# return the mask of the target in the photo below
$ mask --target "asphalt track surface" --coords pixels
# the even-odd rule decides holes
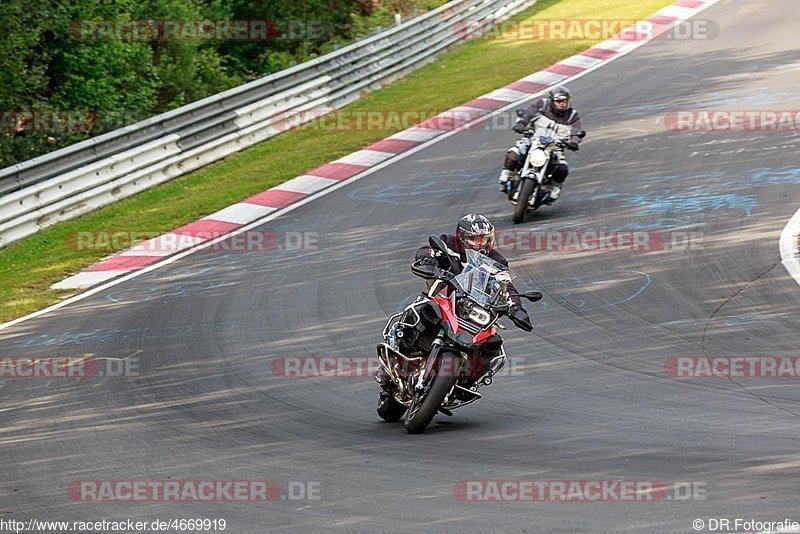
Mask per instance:
[[[796,2],[727,0],[700,14],[722,28],[715,40],[654,42],[570,84],[589,135],[574,162],[564,199],[515,228],[510,222],[511,208],[495,190],[495,174],[513,133],[481,130],[460,133],[266,224],[268,231],[317,232],[316,249],[263,253],[200,252],[52,313],[2,331],[0,355],[78,355],[140,358],[140,376],[84,380],[8,380],[0,384],[0,518],[60,520],[226,518],[229,532],[333,531],[506,532],[692,532],[693,518],[800,519],[798,501],[800,395],[795,379],[673,379],[663,370],[667,357],[683,355],[797,355],[800,288],[780,264],[777,236],[800,202],[796,133],[701,133],[669,131],[658,117],[679,109],[799,109],[800,35],[792,18]],[[485,399],[448,417],[438,415],[429,432],[414,437],[374,414],[377,386],[368,378],[288,378],[275,375],[271,363],[281,356],[371,356],[386,317],[400,308],[421,285],[408,270],[414,250],[432,233],[448,232],[462,214],[481,210],[505,231],[633,229],[663,233],[667,246],[675,232],[697,232],[702,249],[665,246],[648,252],[552,253],[529,250],[507,250],[521,289],[542,289],[547,298],[528,307],[537,328],[531,335],[512,328],[505,334],[515,373],[484,389]],[[275,480],[286,493],[290,482],[319,482],[320,500],[279,500],[268,503],[90,503],[70,501],[66,487],[74,480],[169,480]],[[459,480],[649,480],[700,483],[705,499],[646,502],[461,502],[453,494]]]

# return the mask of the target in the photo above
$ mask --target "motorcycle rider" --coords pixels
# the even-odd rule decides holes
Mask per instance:
[[[415,254],[415,261],[419,261],[423,265],[437,265],[439,268],[449,270],[456,275],[460,274],[467,262],[466,249],[473,249],[508,267],[508,261],[501,253],[493,248],[495,237],[495,226],[484,216],[473,212],[461,218],[458,223],[455,234],[441,234],[441,238],[448,248],[448,257],[427,246],[420,247]],[[487,342],[481,356],[481,369],[471,370],[470,377],[476,381],[488,368],[493,358],[501,353],[502,339],[496,332]],[[510,314],[522,309],[520,296],[513,283],[509,282],[507,289],[511,303]],[[392,383],[387,373],[382,368],[376,373],[375,378],[383,389],[381,396],[390,395]]]
[[[559,86],[550,90],[547,97],[538,100],[524,111],[512,128],[515,133],[523,133],[533,118],[542,115],[560,124],[571,126],[571,135],[569,140],[566,144],[566,148],[575,151],[579,150],[581,138],[579,134],[582,130],[580,118],[577,111],[571,107],[572,96],[570,91],[564,86]],[[515,146],[509,149],[506,155],[504,167],[499,177],[500,189],[503,193],[507,193],[507,185],[510,178],[513,174],[523,163],[531,145],[530,138],[522,137],[517,142]],[[563,151],[558,149],[555,153],[558,163],[553,167],[552,176],[555,183],[551,187],[549,198],[546,203],[550,204],[558,198],[569,171]]]

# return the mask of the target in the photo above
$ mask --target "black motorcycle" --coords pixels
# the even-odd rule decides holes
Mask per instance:
[[[540,114],[531,119],[522,134],[531,144],[521,168],[510,178],[506,188],[509,201],[514,206],[513,223],[518,224],[522,222],[527,211],[534,211],[550,200],[550,192],[553,184],[552,177],[553,168],[558,162],[559,155],[563,150],[572,134],[572,130],[569,126],[558,123]],[[582,130],[578,135],[582,138],[586,135]],[[518,111],[518,115],[522,115],[522,111]]]

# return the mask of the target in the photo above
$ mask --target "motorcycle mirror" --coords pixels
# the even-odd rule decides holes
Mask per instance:
[[[446,254],[447,248],[445,244],[440,237],[433,235],[429,237],[429,244],[433,249]]]
[[[586,134],[586,131],[584,130],[582,130],[578,132],[577,136],[582,139],[585,138]]]
[[[517,117],[523,117],[524,115],[524,110],[522,109],[517,109],[516,112]]]
[[[532,291],[522,294],[521,296],[532,302],[536,302],[542,299],[543,297],[543,293],[539,291]]]

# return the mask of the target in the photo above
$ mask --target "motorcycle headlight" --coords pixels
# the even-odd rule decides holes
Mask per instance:
[[[487,326],[491,321],[491,315],[485,310],[481,308],[475,307],[470,310],[468,317],[470,320],[481,326]]]
[[[491,314],[486,310],[473,304],[472,302],[466,301],[461,309],[463,317],[481,326],[487,326],[491,321]]]
[[[531,166],[536,167],[540,167],[544,166],[547,162],[547,154],[543,150],[539,149],[534,149],[530,155],[530,162]]]

